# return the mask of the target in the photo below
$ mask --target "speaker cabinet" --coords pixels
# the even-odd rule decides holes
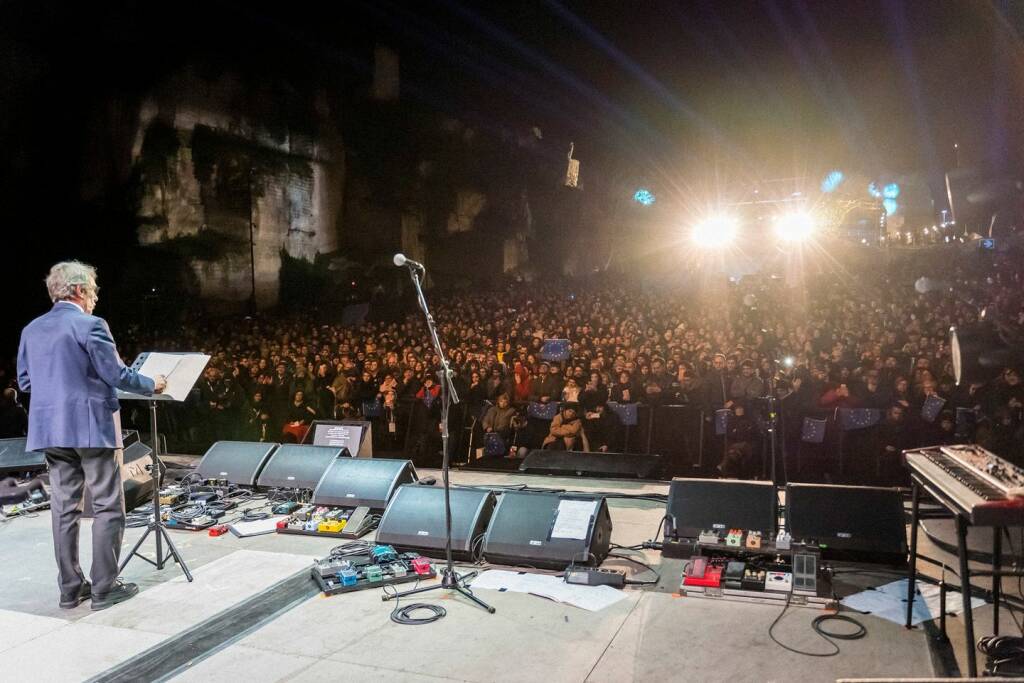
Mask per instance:
[[[770,482],[730,480],[676,478],[671,482],[666,509],[666,539],[696,539],[702,530],[716,531],[724,535],[730,529],[741,529],[747,531],[760,531],[766,535],[774,535],[778,518],[778,496],[776,487]]]
[[[572,564],[597,566],[608,556],[612,526],[606,500],[602,497],[559,493],[507,491],[500,495],[486,532],[483,549],[485,558],[490,562],[498,564],[519,565],[560,569]]]
[[[154,484],[152,473],[151,447],[136,438],[123,449],[123,459],[121,469],[121,474],[124,490],[125,509],[130,511],[141,505],[151,502]],[[89,518],[93,516],[91,497],[87,486],[83,492],[83,516]],[[162,479],[165,468],[161,462],[159,479]]]
[[[635,454],[539,450],[531,450],[518,469],[523,472],[568,475],[610,476],[648,479],[658,477],[661,469],[661,456]]]
[[[213,479],[226,480],[232,484],[251,487],[255,486],[259,476],[278,444],[270,443],[233,441],[219,441],[211,445],[195,470],[201,480]]]
[[[347,449],[336,447],[326,447],[292,444],[284,444],[276,449],[257,478],[257,487],[265,488],[314,489],[332,463],[340,457],[349,455]]]
[[[374,509],[384,510],[395,491],[400,485],[414,482],[418,479],[412,462],[408,460],[338,458],[329,466],[316,486],[313,495],[312,502],[317,505],[325,505],[351,507],[365,506]]]
[[[392,545],[402,551],[414,551],[430,557],[444,557],[446,544],[444,488],[434,486],[404,485],[399,487],[384,513],[379,524],[376,536],[376,543]],[[481,541],[491,518],[496,502],[494,493],[486,489],[456,488],[450,491],[452,526],[452,557],[469,562],[474,559],[474,542]]]
[[[16,473],[27,473],[45,470],[46,466],[44,453],[40,451],[26,451],[27,438],[23,437],[14,438],[0,439],[0,475]]]
[[[786,488],[787,529],[795,541],[819,547],[824,558],[874,560],[897,564],[906,562],[906,524],[901,493],[895,488],[809,484],[789,484]]]

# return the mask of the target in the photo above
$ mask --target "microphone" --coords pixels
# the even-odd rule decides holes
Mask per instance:
[[[407,258],[403,253],[396,253],[393,258],[393,262],[397,267],[407,266],[418,269],[425,272],[425,266],[418,262]]]

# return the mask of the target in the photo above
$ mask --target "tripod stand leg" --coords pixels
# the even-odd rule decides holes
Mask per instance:
[[[460,585],[457,584],[449,588],[455,589],[459,593],[487,611],[492,614],[496,612],[495,608],[489,605]]]
[[[158,542],[159,549],[159,539],[162,535],[166,541],[168,548],[168,555],[163,559],[173,558],[183,572],[189,582],[193,581],[192,575],[184,561],[170,537],[169,532],[160,526],[157,534]]]
[[[138,550],[146,539],[151,531],[153,530],[153,526],[149,526],[132,548],[130,552],[125,555],[118,568],[118,574],[120,574],[133,556],[137,554]]]

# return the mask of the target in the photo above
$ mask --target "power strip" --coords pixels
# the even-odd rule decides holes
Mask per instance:
[[[595,586],[602,585],[606,585],[618,588],[625,587],[626,579],[624,572],[611,569],[576,567],[572,567],[566,570],[564,578],[565,582],[570,584]]]

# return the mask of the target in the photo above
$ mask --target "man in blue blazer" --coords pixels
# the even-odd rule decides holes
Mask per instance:
[[[22,332],[18,357],[18,379],[21,390],[31,393],[27,449],[45,451],[50,474],[52,523],[62,608],[71,609],[91,597],[93,611],[127,600],[138,592],[138,586],[118,580],[118,560],[125,523],[125,515],[121,472],[122,446],[117,389],[145,394],[161,393],[167,385],[164,377],[149,378],[122,364],[106,321],[92,314],[99,296],[95,268],[76,261],[58,263],[52,267],[45,282],[54,308],[26,326]],[[78,559],[79,527],[84,485],[89,488],[93,503],[91,586],[84,578]]]

